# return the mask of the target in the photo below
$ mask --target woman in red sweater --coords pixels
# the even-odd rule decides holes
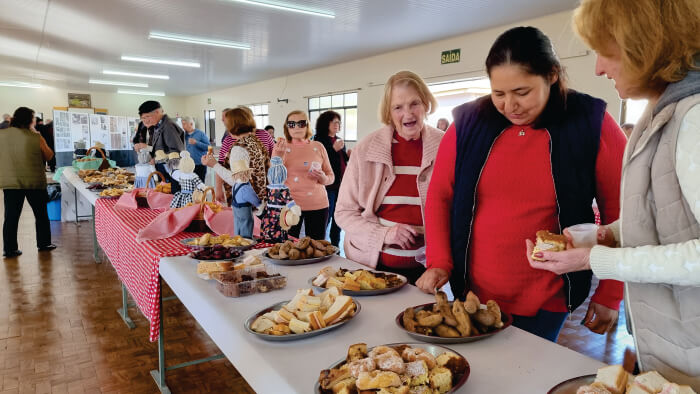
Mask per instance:
[[[428,293],[450,281],[455,297],[464,297],[466,291],[472,290],[483,300],[493,299],[506,311],[514,315],[514,325],[555,342],[566,316],[585,300],[590,290],[591,272],[562,276],[531,268],[523,252],[524,240],[533,238],[538,229],[561,233],[562,228],[584,222],[593,222],[592,199],[597,200],[604,224],[618,218],[621,162],[626,140],[613,118],[605,111],[605,102],[566,88],[566,76],[548,37],[534,27],[519,27],[503,33],[492,46],[486,61],[492,94],[454,109],[455,120],[448,130],[439,148],[426,206],[427,271],[416,284]],[[604,333],[615,322],[623,287],[618,281],[601,281],[593,296],[585,320],[585,325],[595,332]]]

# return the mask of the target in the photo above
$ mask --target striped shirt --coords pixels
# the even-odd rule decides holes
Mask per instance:
[[[407,141],[394,132],[391,152],[395,179],[384,198],[377,212],[380,224],[387,227],[391,227],[399,223],[411,225],[419,232],[416,242],[407,249],[402,249],[396,245],[386,245],[380,255],[380,260],[383,265],[394,268],[412,268],[421,266],[415,259],[418,249],[424,245],[423,233],[424,233],[421,202],[417,186],[417,180],[420,170],[422,155],[422,139]]]
[[[232,147],[237,140],[228,133],[226,133],[222,139],[222,144],[219,153],[218,162],[223,165],[225,164],[225,160]],[[260,140],[268,155],[268,157],[272,157],[272,151],[275,145],[274,138],[266,131],[261,129],[257,129],[255,133],[256,137]]]

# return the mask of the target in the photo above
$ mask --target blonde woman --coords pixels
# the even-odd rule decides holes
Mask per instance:
[[[327,221],[329,203],[325,187],[333,183],[335,178],[325,148],[321,143],[309,140],[312,135],[307,114],[302,111],[292,111],[287,115],[284,125],[284,139],[280,138],[273,151],[273,156],[281,157],[288,173],[286,184],[290,191],[292,198],[301,209],[301,218],[298,224],[290,228],[288,233],[294,237],[299,237],[302,224],[305,224],[305,235],[318,240],[325,239],[325,232]]]
[[[578,33],[589,46],[597,52],[596,74],[613,79],[620,98],[648,99],[647,108],[632,132],[623,158],[620,219],[599,229],[599,245],[589,248],[576,248],[556,253],[541,252],[537,257],[545,262],[530,261],[531,267],[561,273],[591,269],[600,279],[614,279],[626,282],[625,297],[641,371],[657,370],[667,379],[700,389],[700,168],[700,8],[698,0],[584,0],[575,12],[574,25]],[[527,242],[527,256],[532,253],[532,242]]]
[[[401,71],[391,76],[385,85],[384,95],[380,107],[381,120],[385,126],[365,137],[354,149],[341,184],[335,214],[338,224],[345,232],[344,250],[349,259],[377,269],[404,274],[413,284],[426,269],[415,259],[424,243],[423,234],[424,211],[428,188],[433,171],[433,166],[443,132],[426,124],[427,116],[435,111],[437,102],[425,83],[418,75],[409,71]]]

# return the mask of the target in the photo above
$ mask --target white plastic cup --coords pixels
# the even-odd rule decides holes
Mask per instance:
[[[319,162],[314,161],[312,162],[311,163],[311,167],[310,165],[311,170],[321,170],[321,163]]]
[[[598,227],[596,224],[588,223],[583,223],[585,224],[580,224],[569,227],[567,229],[572,238],[572,243],[574,247],[579,248],[587,247],[589,248],[597,245],[597,233]]]

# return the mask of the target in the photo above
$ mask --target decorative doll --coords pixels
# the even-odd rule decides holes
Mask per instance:
[[[151,156],[149,150],[146,148],[142,148],[138,153],[137,158],[139,163],[135,165],[135,173],[134,188],[144,188],[148,186],[155,189],[155,181],[147,179],[148,175],[155,171],[155,165],[150,164]]]
[[[199,177],[194,171],[195,165],[194,161],[190,156],[189,152],[183,151],[179,154],[179,159],[169,158],[169,163],[168,168],[172,165],[176,167],[170,175],[172,178],[180,184],[180,191],[176,192],[170,205],[170,208],[180,208],[188,204],[193,202],[193,192],[196,190],[202,190],[206,187]]]
[[[253,212],[253,208],[262,205],[250,182],[252,170],[249,167],[249,155],[246,149],[238,146],[233,146],[229,154],[230,171],[222,166],[215,166],[214,168],[218,175],[227,183],[232,186],[232,203],[234,222],[234,235],[239,235],[246,238],[252,238],[254,226]]]
[[[301,214],[301,208],[293,201],[289,190],[285,184],[287,176],[287,170],[283,163],[282,158],[275,156],[270,159],[271,164],[267,174],[268,179],[267,192],[267,199],[261,217],[262,222],[261,237],[267,242],[284,242],[288,237],[287,231],[294,225],[298,224]]]

